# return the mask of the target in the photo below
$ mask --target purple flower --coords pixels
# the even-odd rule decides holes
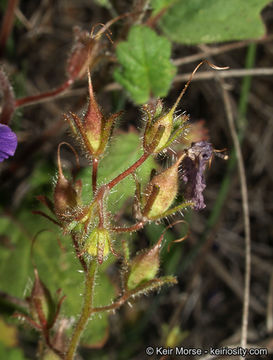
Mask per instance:
[[[204,201],[203,192],[206,186],[204,175],[207,163],[211,160],[213,154],[213,150],[212,146],[209,142],[205,141],[200,141],[193,144],[187,151],[187,155],[184,159],[181,164],[182,170],[182,180],[186,183],[185,196],[186,199],[191,200],[195,203],[194,208],[196,210],[200,210],[206,207]]]
[[[15,133],[6,125],[0,124],[0,162],[1,162],[9,157],[14,155],[17,145],[17,138]]]

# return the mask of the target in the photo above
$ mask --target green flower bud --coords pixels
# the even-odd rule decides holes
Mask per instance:
[[[94,257],[96,257],[100,265],[103,261],[103,259],[109,255],[111,249],[110,242],[110,235],[108,230],[103,228],[95,228],[91,233],[88,238],[85,246],[87,253]]]
[[[129,275],[127,281],[127,288],[130,290],[134,289],[141,284],[146,282],[155,278],[159,269],[160,264],[159,257],[160,247],[160,243],[157,243],[154,247],[145,251],[141,252],[135,256],[131,263],[130,268]]]

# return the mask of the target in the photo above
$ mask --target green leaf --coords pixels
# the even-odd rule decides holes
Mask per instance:
[[[112,7],[111,2],[108,0],[95,0],[95,3],[99,5],[108,9],[111,9]]]
[[[163,10],[166,10],[169,6],[173,5],[176,1],[177,0],[152,0],[151,4],[153,9],[153,16],[157,15],[158,14]]]
[[[101,184],[108,182],[132,165],[143,153],[140,147],[139,138],[137,134],[133,133],[126,134],[121,134],[117,136],[111,145],[107,155],[100,163],[98,173],[98,183]],[[108,198],[108,209],[112,211],[118,211],[124,204],[128,198],[134,196],[135,188],[135,183],[132,176],[128,176],[114,187]],[[138,179],[143,185],[149,178],[151,170],[156,167],[155,161],[151,157],[142,164],[137,171]],[[80,177],[83,181],[83,197],[85,202],[89,202],[91,199],[91,168],[86,168],[81,172]]]
[[[0,342],[0,359],[11,360],[27,360],[27,359],[24,355],[21,349],[14,348],[10,348],[6,347]]]
[[[31,270],[30,259],[30,239],[27,234],[22,231],[17,223],[13,222],[12,218],[2,217],[0,219],[0,232],[4,246],[1,246],[0,257],[0,273],[2,274],[0,282],[0,287],[3,291],[8,292],[11,296],[23,297],[28,277]]]
[[[2,275],[0,281],[0,286],[1,290],[18,297],[23,298],[29,295],[31,291],[33,280],[33,269],[31,264],[30,255],[31,240],[34,234],[46,226],[47,231],[42,232],[38,237],[34,246],[34,260],[39,272],[40,277],[52,294],[53,299],[57,299],[56,291],[61,288],[66,297],[63,303],[61,311],[64,316],[77,318],[80,312],[82,306],[84,287],[84,277],[79,262],[74,253],[70,238],[62,236],[52,224],[45,221],[41,218],[28,212],[24,212],[17,215],[15,223],[12,218],[0,217],[0,232],[7,245],[0,249],[0,270]],[[105,339],[108,329],[108,314],[104,314],[100,317],[98,316],[91,319],[86,330],[87,335],[84,339],[89,346],[95,345]],[[114,288],[106,275],[102,272],[106,265],[104,265],[100,275],[96,279],[100,279],[99,285],[95,289],[94,301],[96,306],[110,304],[114,296]],[[111,259],[108,259],[108,266]]]
[[[185,44],[193,44],[219,42],[262,37],[265,33],[265,28],[260,15],[261,10],[270,2],[267,0],[210,0],[172,1],[154,0],[152,4],[154,8],[154,14],[158,13],[164,5],[170,5],[160,20],[159,24],[164,33],[173,41]]]
[[[127,42],[122,42],[117,45],[117,57],[121,66],[114,73],[114,78],[127,90],[134,101],[139,104],[147,102],[151,96],[162,97],[167,94],[176,71],[176,69],[170,61],[171,49],[171,44],[166,38],[159,36],[152,30],[145,26],[133,26],[130,30]]]

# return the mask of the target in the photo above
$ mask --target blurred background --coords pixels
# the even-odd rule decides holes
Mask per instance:
[[[182,28],[174,29],[176,19],[172,20],[172,6],[179,6],[178,2],[165,1],[81,0],[15,1],[14,23],[6,39],[1,38],[1,66],[10,81],[17,99],[59,88],[67,79],[67,60],[75,47],[75,26],[89,32],[95,24],[104,23],[123,13],[132,12],[137,14],[118,21],[111,28],[111,41],[104,35],[100,40],[99,60],[92,66],[92,78],[97,100],[106,114],[126,110],[113,132],[117,136],[133,135],[129,142],[137,147],[136,134],[142,134],[143,124],[140,103],[118,77],[113,75],[124,63],[117,56],[116,50],[120,42],[127,41],[131,26],[144,23],[171,43],[170,60],[175,69],[164,94],[150,93],[165,98],[164,103],[168,108],[173,104],[195,66],[204,58],[219,66],[229,66],[222,85],[218,82],[221,74],[204,66],[196,75],[179,106],[179,110],[188,113],[192,121],[203,121],[215,150],[227,149],[229,161],[215,157],[206,173],[205,209],[201,211],[186,211],[183,219],[189,223],[189,234],[185,241],[174,244],[167,250],[168,244],[186,234],[186,224],[178,224],[166,233],[162,255],[161,274],[177,276],[178,284],[135,299],[130,306],[126,304],[113,315],[106,316],[91,323],[83,340],[79,359],[139,359],[148,358],[144,351],[147,346],[182,346],[186,348],[207,348],[240,344],[245,268],[245,237],[240,180],[221,87],[225,86],[230,96],[232,110],[241,144],[248,189],[252,246],[251,283],[249,310],[248,344],[273,351],[273,265],[272,228],[273,194],[272,182],[273,92],[272,82],[273,68],[273,3],[268,1],[249,5],[255,22],[259,22],[263,32],[248,34],[238,25],[237,35],[220,36],[217,27],[226,16],[236,13],[242,24],[251,20],[251,14],[245,14],[240,0],[236,5],[230,2],[232,9],[222,8],[222,20],[212,8],[210,22],[215,22],[214,36],[206,37],[207,25],[196,21],[195,15],[206,16],[206,9],[197,11],[202,2],[194,1],[194,15],[186,11],[185,38],[178,38]],[[60,287],[72,300],[61,310],[69,314],[69,321],[73,322],[79,311],[82,279],[68,237],[63,239],[61,232],[44,218],[34,215],[31,211],[43,209],[35,198],[39,195],[51,196],[57,167],[56,158],[57,146],[62,141],[72,142],[63,114],[71,111],[80,114],[85,110],[88,93],[86,76],[75,78],[72,86],[55,97],[17,107],[10,123],[18,138],[18,146],[15,156],[0,164],[1,197],[0,242],[1,251],[0,274],[0,349],[1,359],[35,359],[39,335],[24,324],[11,317],[15,310],[23,309],[33,281],[33,271],[30,255],[31,240],[38,231],[45,230],[35,245],[35,260],[43,280],[54,294]],[[157,224],[150,224],[132,237],[132,253],[156,242],[167,225],[181,216]],[[119,277],[114,259],[110,258],[104,268],[102,298],[114,293]],[[131,200],[126,198],[114,204],[115,219],[121,223],[132,223]],[[115,152],[114,167],[131,163],[120,151],[119,143],[114,141],[112,147]],[[64,167],[71,170],[76,164],[72,153],[64,147],[62,154]],[[90,169],[87,158],[81,156],[81,168],[87,194]],[[158,166],[165,168],[170,164],[171,156],[157,159]],[[1,0],[0,5],[2,20],[10,2]],[[224,34],[237,25],[225,23]],[[101,181],[110,174],[102,168]],[[124,147],[123,151],[135,154],[135,149]],[[0,100],[3,108],[4,97],[2,91]],[[145,49],[153,48],[153,44],[146,44]],[[248,27],[256,28],[250,21]],[[190,25],[196,29],[196,36]]]

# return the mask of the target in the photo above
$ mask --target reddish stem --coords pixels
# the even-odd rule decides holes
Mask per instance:
[[[3,54],[6,44],[8,38],[12,29],[14,21],[14,15],[15,9],[18,3],[18,0],[9,0],[8,3],[6,11],[4,17],[1,29],[0,36],[0,56]]]
[[[70,79],[69,79],[65,81],[65,82],[55,89],[42,93],[35,95],[25,97],[17,99],[15,103],[16,108],[42,102],[51,98],[53,98],[60,94],[64,92],[73,84],[74,80]]]
[[[110,229],[113,231],[118,233],[125,232],[130,232],[137,231],[143,228],[145,224],[146,223],[142,221],[140,222],[135,224],[129,227],[117,227]]]
[[[99,160],[96,158],[94,158],[92,162],[92,187],[93,193],[94,195],[97,189],[97,176]]]
[[[107,188],[110,190],[117,184],[121,181],[126,177],[134,172],[139,166],[143,164],[145,160],[149,157],[150,154],[145,152],[137,161],[126,170],[111,181],[106,185],[106,189]]]

